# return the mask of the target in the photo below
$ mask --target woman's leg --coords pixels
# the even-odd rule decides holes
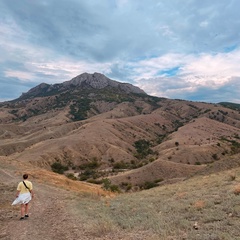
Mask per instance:
[[[21,204],[21,217],[24,217],[25,207],[25,205],[23,204]]]
[[[25,205],[25,215],[28,215],[29,207],[28,203],[26,204]]]

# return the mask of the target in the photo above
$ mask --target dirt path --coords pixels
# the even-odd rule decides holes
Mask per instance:
[[[20,221],[20,206],[10,206],[16,191],[16,186],[18,178],[13,174],[5,169],[0,169],[0,188],[2,196],[0,203],[0,240],[14,240],[16,239],[21,240],[25,239],[44,240],[53,239],[57,240],[70,239],[89,239],[84,232],[82,226],[82,222],[77,221],[76,217],[69,214],[66,208],[70,200],[68,195],[69,193],[65,190],[59,189],[52,186],[48,186],[38,183],[34,183],[35,197],[30,204],[30,215],[29,219]]]
[[[141,233],[127,233],[129,232],[115,230],[106,232],[105,229],[101,229],[101,225],[102,223],[104,228],[104,222],[99,222],[100,226],[92,225],[83,217],[81,217],[79,210],[76,206],[81,206],[82,197],[78,194],[61,188],[60,187],[51,185],[30,179],[29,180],[33,182],[35,194],[34,198],[30,203],[29,219],[20,221],[20,206],[11,206],[15,196],[17,183],[21,180],[21,176],[16,173],[16,169],[7,168],[0,162],[0,191],[1,195],[0,202],[0,240],[22,240],[26,239],[41,240],[115,240],[142,240],[151,239],[146,237]]]
[[[90,232],[87,223],[74,212],[77,212],[76,203],[81,201],[81,196],[73,192],[68,191],[58,187],[41,183],[37,181],[32,181],[34,186],[35,195],[34,199],[30,202],[29,218],[25,220],[20,220],[20,206],[11,206],[15,196],[17,183],[21,180],[20,176],[16,176],[16,171],[2,168],[3,166],[0,161],[0,190],[1,194],[0,203],[0,240],[21,240],[25,239],[42,240],[64,240],[68,239],[93,240],[102,240],[133,239],[131,238],[123,238],[121,232],[118,236],[112,233],[101,236],[94,236],[94,230]]]
[[[29,219],[19,221],[19,218],[13,220],[9,222],[7,228],[9,239],[20,239],[18,240],[29,238],[37,240],[44,239],[60,239],[78,239],[82,234],[79,230],[80,226],[76,226],[74,222],[75,219],[71,219],[71,217],[65,210],[64,206],[66,203],[63,195],[61,199],[59,192],[53,189],[48,189],[38,188],[35,199],[31,202],[30,209],[30,215]]]

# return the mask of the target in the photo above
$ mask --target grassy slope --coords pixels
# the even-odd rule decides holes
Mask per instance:
[[[196,176],[175,184],[161,186],[156,188],[135,193],[120,194],[115,196],[111,195],[104,195],[98,187],[90,184],[84,184],[80,182],[67,179],[63,176],[52,173],[45,170],[35,169],[25,163],[8,161],[6,163],[2,157],[0,163],[1,169],[0,180],[0,188],[2,192],[2,198],[0,199],[1,213],[0,221],[2,224],[11,223],[18,213],[18,209],[13,209],[9,204],[15,191],[16,183],[20,173],[24,169],[31,173],[33,180],[38,187],[39,195],[42,188],[50,184],[59,189],[59,198],[61,199],[61,189],[67,189],[68,193],[67,198],[62,202],[68,210],[71,216],[80,224],[82,233],[83,231],[87,239],[104,240],[112,239],[117,240],[149,240],[168,239],[207,240],[211,239],[228,240],[239,239],[240,225],[240,167],[206,175]],[[59,227],[64,229],[67,223],[63,221]],[[197,223],[198,229],[193,228],[195,223]]]
[[[136,193],[121,194],[114,198],[102,201],[86,198],[81,200],[74,208],[79,209],[74,213],[78,215],[80,221],[87,221],[87,225],[88,231],[99,237],[112,234],[121,231],[127,232],[129,236],[133,233],[141,232],[142,238],[135,238],[137,239],[197,239],[201,240],[208,239],[218,239],[225,240],[240,239],[239,235],[240,229],[240,168],[235,169],[205,176],[198,176],[176,184],[168,185],[149,190]],[[196,223],[198,229],[193,228]]]

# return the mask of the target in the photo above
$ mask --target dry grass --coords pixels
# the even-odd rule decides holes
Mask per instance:
[[[240,167],[235,172],[235,179],[230,181],[228,176],[233,173],[229,171],[207,176],[199,176],[180,183],[164,186],[149,190],[136,193],[121,194],[115,197],[102,200],[97,200],[84,198],[75,206],[78,210],[75,212],[81,220],[87,222],[87,229],[93,235],[101,236],[112,235],[122,231],[131,234],[141,231],[144,237],[139,239],[184,239],[205,240],[214,239],[225,240],[240,239],[239,234],[240,230],[239,226],[240,216],[239,194],[240,190]],[[115,239],[121,239],[116,237]]]
[[[31,178],[34,178],[34,182],[43,187],[48,184],[66,190],[66,205],[70,215],[76,217],[88,239],[103,240],[113,239],[118,240],[206,240],[214,239],[225,240],[239,239],[240,205],[240,168],[221,172],[204,176],[196,176],[187,180],[174,184],[161,186],[156,188],[140,192],[114,195],[96,194],[96,188],[92,185],[69,180],[62,176],[51,173],[44,170],[32,169],[27,167],[27,170],[31,170]],[[12,183],[7,187],[3,184],[0,186],[5,202],[0,200],[0,204],[3,208],[2,217],[9,213],[9,220],[16,214],[16,210],[5,206],[6,201],[10,202],[16,186]],[[11,174],[15,173],[21,177],[19,164],[17,173],[13,168],[9,171],[1,168],[1,179],[11,179]],[[5,167],[1,163],[1,167]]]

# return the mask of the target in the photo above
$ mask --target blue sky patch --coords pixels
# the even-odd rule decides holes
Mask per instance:
[[[180,69],[180,67],[174,67],[174,68],[162,70],[157,73],[157,76],[161,76],[163,75],[169,77],[171,77],[176,76]]]

